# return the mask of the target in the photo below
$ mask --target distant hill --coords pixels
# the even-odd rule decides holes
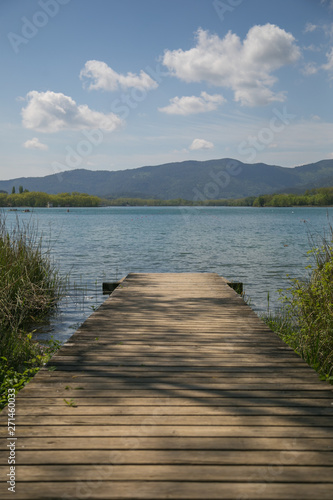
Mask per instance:
[[[103,197],[115,198],[120,197],[130,197],[172,199],[181,198],[189,200],[227,198],[238,198],[278,192],[299,192],[316,187],[324,187],[328,185],[333,185],[333,160],[323,160],[316,163],[290,168],[268,165],[263,163],[251,164],[246,164],[239,161],[226,158],[225,159],[202,161],[189,161],[152,166],[147,166],[128,170],[110,171],[93,171],[82,169],[68,171],[43,177],[31,177],[0,181],[0,190],[11,192],[14,185],[17,193],[20,186],[31,191],[40,191],[52,194],[64,192],[82,192]]]

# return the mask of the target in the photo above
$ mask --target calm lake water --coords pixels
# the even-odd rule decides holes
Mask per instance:
[[[11,212],[6,213],[8,225],[18,216],[22,220],[36,222],[45,242],[50,244],[51,254],[63,275],[69,274],[71,286],[67,296],[62,302],[59,311],[50,324],[43,327],[43,336],[53,336],[64,342],[106,297],[102,293],[102,282],[119,279],[131,272],[215,272],[228,279],[243,282],[251,307],[257,312],[267,310],[267,295],[270,294],[270,309],[278,307],[278,289],[288,287],[288,274],[292,277],[302,277],[306,272],[305,267],[308,263],[307,252],[310,248],[308,234],[322,234],[328,227],[327,214],[331,218],[333,208],[279,208],[215,207],[207,208],[113,207],[115,208],[67,209],[62,208],[34,209],[33,213]]]

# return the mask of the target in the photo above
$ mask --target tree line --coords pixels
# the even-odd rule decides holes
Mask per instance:
[[[325,187],[323,188],[316,188],[311,190],[307,190],[304,194],[275,194],[258,196],[253,202],[253,206],[258,207],[280,207],[303,206],[329,206],[333,205],[333,187]]]
[[[31,192],[22,190],[22,192],[9,194],[5,193],[0,193],[0,207],[46,207],[51,205],[55,207],[96,207],[100,205],[102,201],[101,198],[83,193],[74,192],[70,193],[50,194],[39,192]]]
[[[211,199],[194,202],[180,198],[171,200],[130,198],[125,197],[113,199],[103,200],[103,204],[110,206],[227,206],[234,207],[238,206],[259,207],[280,207],[303,206],[333,206],[333,187],[327,187],[323,188],[317,188],[309,190],[302,194],[269,194],[257,196],[251,196],[235,199],[231,198],[227,199]]]
[[[17,194],[14,187],[11,194],[0,191],[0,207],[44,207],[48,206],[59,207],[87,207],[110,206],[217,206],[280,207],[303,206],[333,206],[333,187],[319,188],[308,190],[303,194],[272,194],[256,196],[252,196],[236,199],[223,199],[196,201],[191,201],[180,198],[168,200],[135,198],[126,197],[106,199],[95,196],[77,192],[54,194],[49,194],[42,192],[31,192],[24,190],[21,185]]]

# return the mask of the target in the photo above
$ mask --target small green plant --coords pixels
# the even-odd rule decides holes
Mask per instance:
[[[27,359],[23,364],[16,368],[10,365],[10,361],[6,357],[2,356],[0,359],[0,410],[7,404],[7,396],[8,389],[15,389],[15,393],[22,389],[41,368],[44,364],[48,362],[49,360],[58,349],[60,343],[52,339],[43,345],[33,342],[33,351],[32,349],[30,359]]]
[[[56,371],[57,369],[57,367],[55,366],[51,366],[53,365],[47,367],[48,372],[49,371]]]
[[[65,398],[63,399],[67,406],[72,407],[77,407],[77,405],[74,399],[72,397],[70,400],[66,400]]]
[[[21,389],[22,389],[27,382],[36,374],[39,369],[38,367],[30,368],[26,368],[23,372],[18,372],[14,369],[8,366],[8,361],[5,357],[1,357],[0,374],[0,378],[1,382],[0,387],[0,409],[4,408],[7,404],[7,395],[8,389],[15,389],[15,394]]]

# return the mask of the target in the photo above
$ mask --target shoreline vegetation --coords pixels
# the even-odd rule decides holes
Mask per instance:
[[[307,267],[309,271],[308,276],[303,280],[291,279],[289,288],[285,291],[280,291],[282,306],[280,310],[273,314],[269,313],[269,306],[266,314],[260,316],[270,328],[314,369],[318,372],[320,378],[333,384],[333,228],[329,223],[329,234],[310,238],[311,249],[307,252],[312,261]]]
[[[65,279],[60,277],[56,268],[50,258],[49,252],[44,250],[36,225],[25,224],[18,220],[8,229],[4,215],[0,213],[0,409],[4,407],[7,401],[7,392],[8,388],[20,390],[31,378],[50,358],[59,347],[60,343],[52,340],[42,344],[32,338],[35,326],[56,309],[57,303],[65,289]]]
[[[309,190],[302,194],[272,194],[256,196],[249,196],[237,199],[209,199],[200,201],[191,201],[180,198],[167,200],[124,197],[109,199],[77,192],[54,194],[49,194],[41,192],[30,192],[22,189],[19,193],[12,192],[11,194],[0,192],[0,207],[10,209],[24,207],[32,208],[37,207],[74,207],[127,206],[224,206],[236,207],[238,206],[251,207],[324,207],[333,206],[333,187],[326,187]]]

